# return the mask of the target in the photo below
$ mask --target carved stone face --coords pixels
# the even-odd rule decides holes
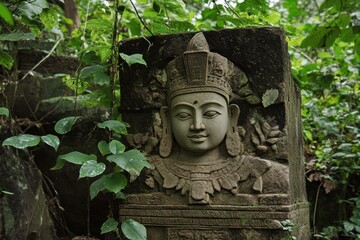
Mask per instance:
[[[223,140],[228,130],[229,122],[229,118],[228,105],[224,97],[217,93],[211,92],[200,92],[198,93],[191,93],[179,95],[172,99],[170,109],[171,124],[174,136],[177,142],[182,149],[189,152],[200,153],[205,153],[219,146]]]

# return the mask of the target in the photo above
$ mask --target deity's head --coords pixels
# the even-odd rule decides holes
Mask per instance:
[[[220,144],[225,141],[228,154],[232,156],[238,155],[241,151],[241,145],[239,136],[237,132],[237,121],[239,113],[238,105],[228,104],[232,90],[229,81],[229,64],[233,64],[228,59],[216,53],[210,52],[206,39],[202,33],[198,33],[191,40],[188,45],[186,52],[169,63],[167,67],[167,77],[168,81],[167,92],[167,100],[168,106],[161,107],[161,115],[163,122],[164,133],[160,145],[160,155],[166,157],[170,155],[172,148],[174,137],[181,150],[191,153],[198,154],[204,154],[214,149],[219,148]]]

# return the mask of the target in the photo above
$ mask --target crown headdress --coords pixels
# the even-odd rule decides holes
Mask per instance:
[[[210,52],[208,44],[203,33],[197,33],[190,41],[185,52],[180,56],[171,61],[167,66],[168,86],[167,92],[168,94],[167,98],[170,103],[172,98],[178,95],[187,93],[209,91],[218,93],[225,97],[228,101],[232,90],[228,80],[229,64],[228,59],[216,53]]]

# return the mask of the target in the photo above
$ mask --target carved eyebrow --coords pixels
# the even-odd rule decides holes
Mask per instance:
[[[172,108],[176,108],[185,106],[189,108],[194,108],[193,105],[187,102],[179,102],[175,104]]]
[[[217,102],[210,100],[208,101],[206,101],[199,106],[202,107],[209,105],[216,105],[218,107],[223,108],[225,107],[221,104]]]
[[[209,101],[205,101],[199,106],[202,107],[209,105],[216,105],[218,107],[223,108],[225,107],[221,104],[212,100],[207,100]],[[175,104],[172,108],[176,108],[185,106],[193,109],[194,108],[193,104],[186,102],[179,102]]]

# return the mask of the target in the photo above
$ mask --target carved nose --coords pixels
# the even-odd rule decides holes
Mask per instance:
[[[205,126],[202,120],[202,117],[200,116],[195,116],[191,125],[190,124],[190,129],[193,130],[204,130],[205,128]]]

